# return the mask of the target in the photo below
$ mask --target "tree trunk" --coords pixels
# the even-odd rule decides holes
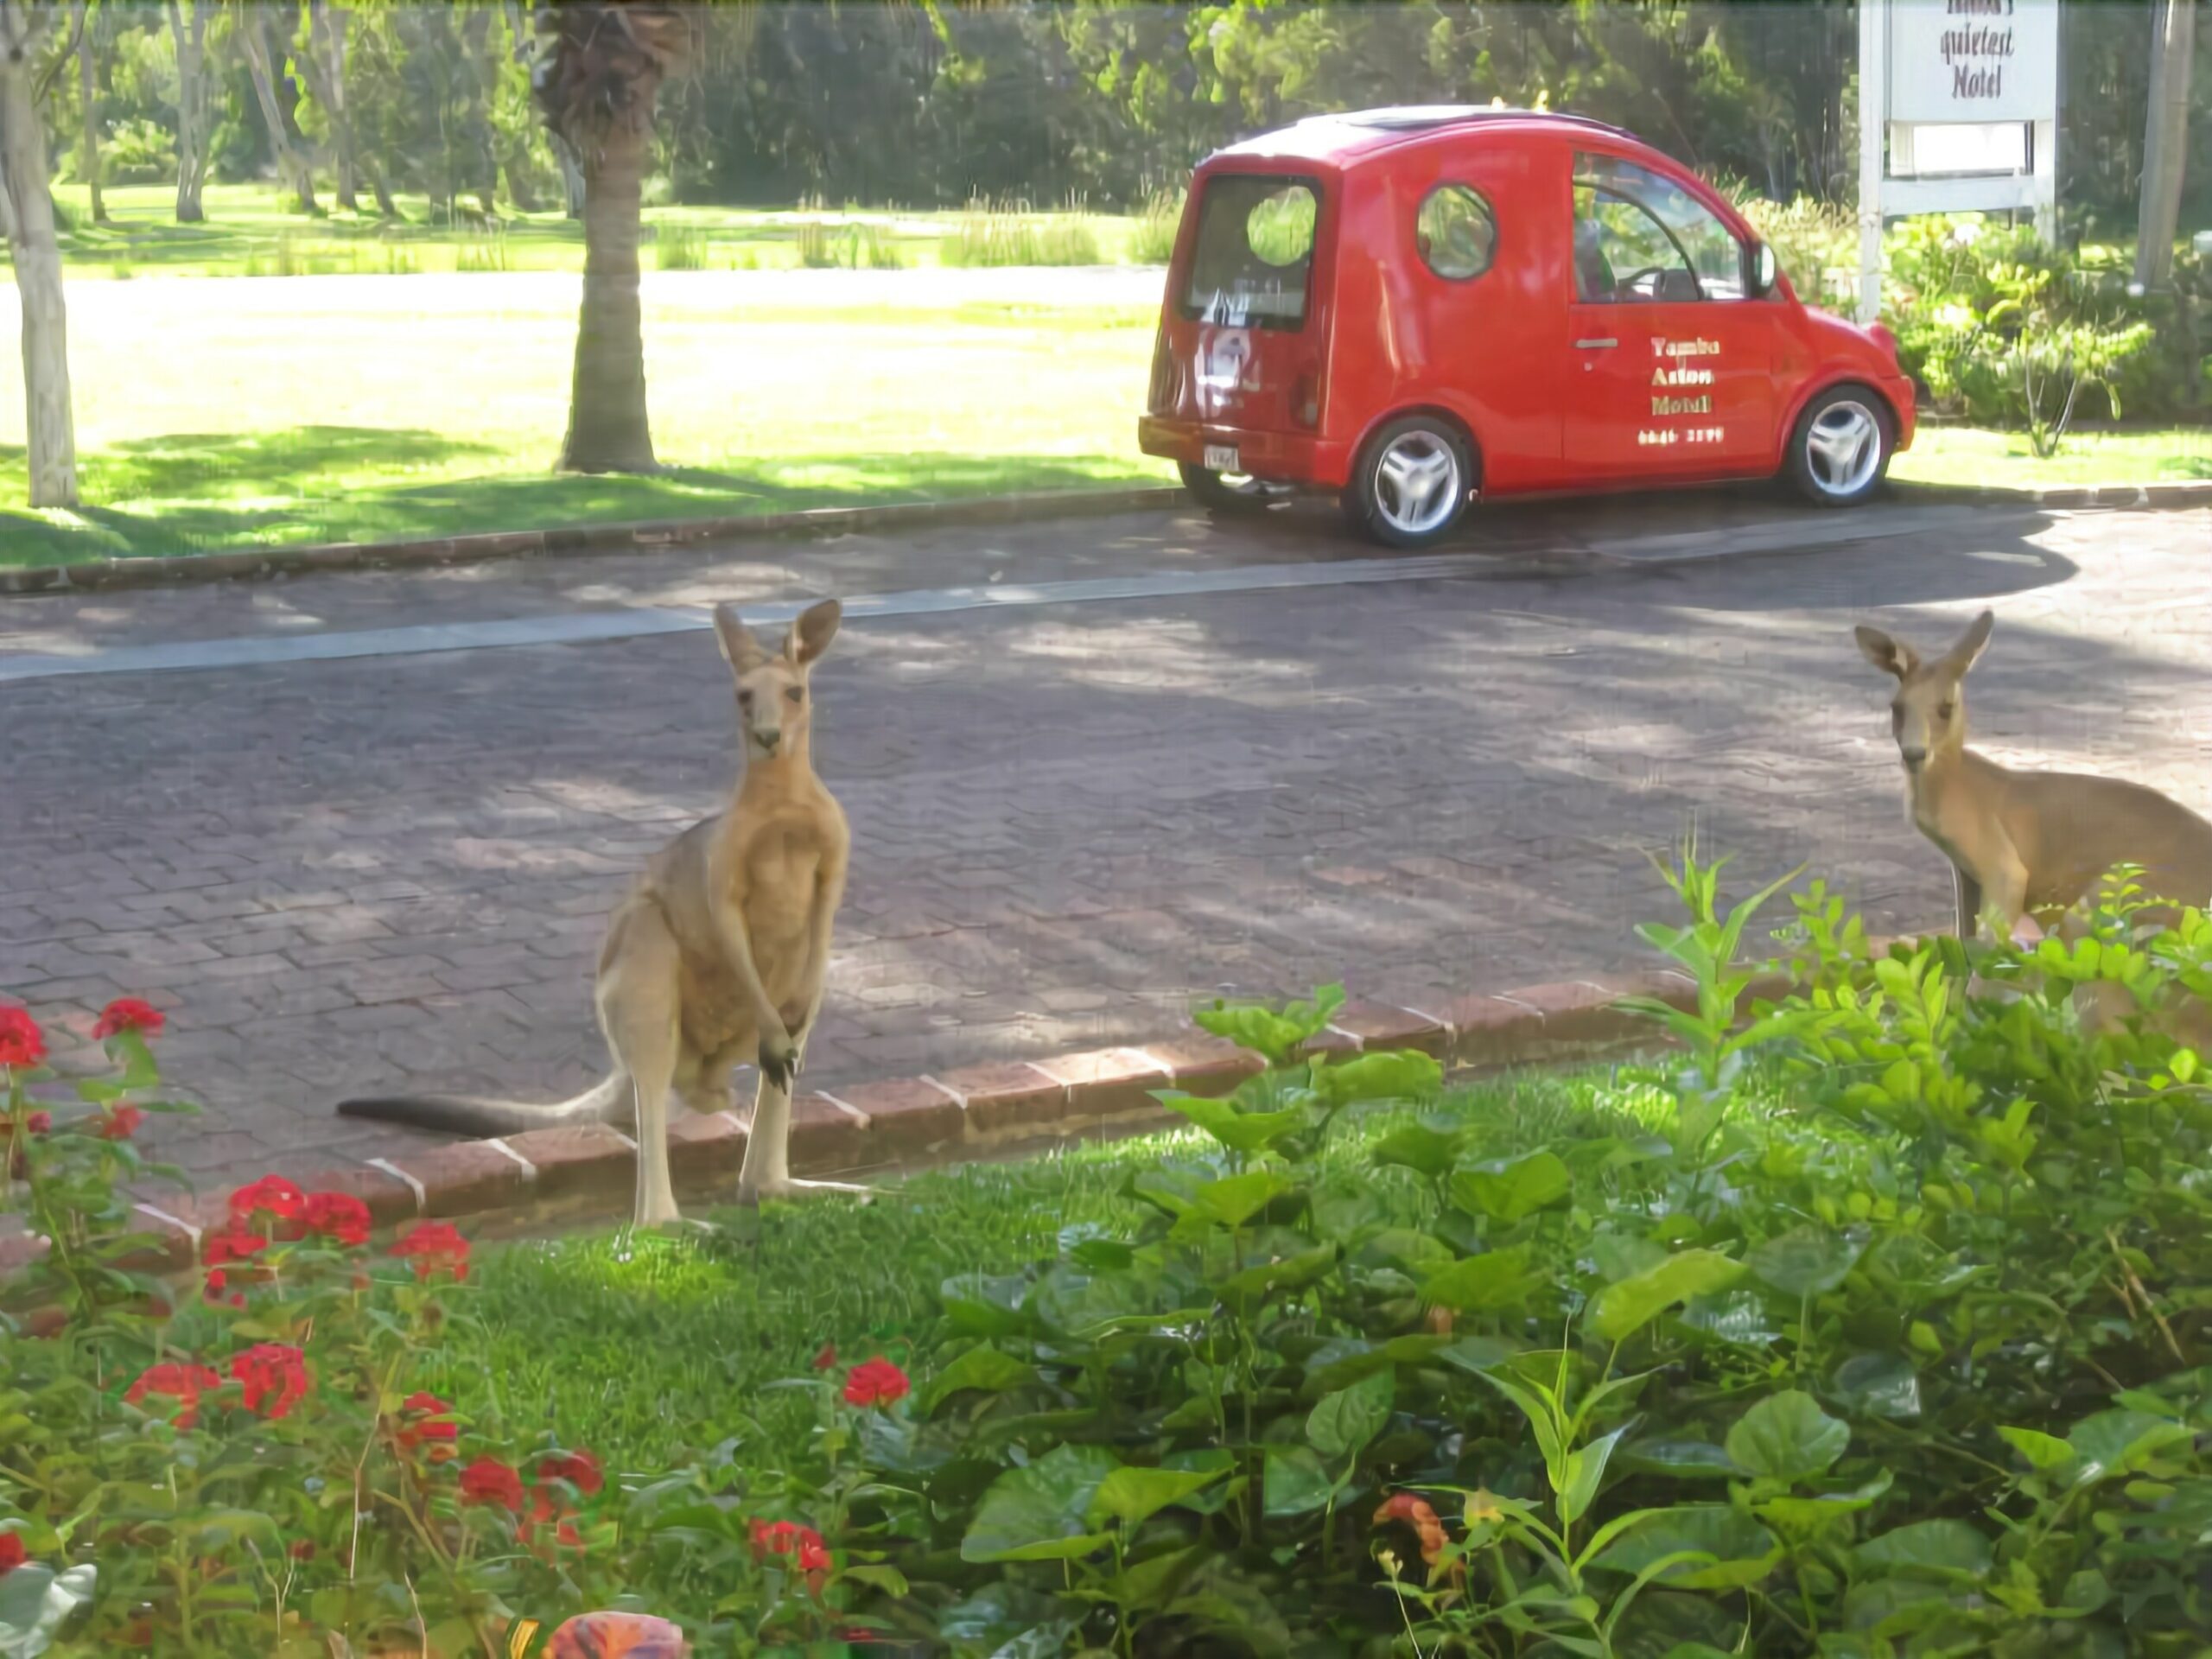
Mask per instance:
[[[94,223],[105,223],[108,218],[103,198],[98,134],[98,104],[95,75],[95,53],[88,0],[73,0],[73,26],[77,37],[82,130],[81,147],[78,161],[80,181],[88,186],[92,216]]]
[[[345,212],[359,213],[355,148],[345,87],[346,36],[351,13],[321,0],[309,0],[309,35],[308,53],[302,61],[312,94],[327,114],[331,129],[336,205]]]
[[[175,216],[179,223],[203,223],[202,192],[208,162],[208,140],[211,128],[205,60],[205,39],[211,0],[197,0],[188,25],[182,16],[180,0],[168,0],[167,9],[178,66],[178,137],[179,162]]]
[[[251,3],[245,8],[238,22],[238,34],[245,51],[253,89],[266,126],[281,177],[294,187],[301,211],[312,215],[320,212],[314,193],[311,164],[292,142],[288,123],[275,92],[275,69],[282,60],[272,51],[267,32],[264,6]]]
[[[563,470],[589,473],[652,471],[657,467],[650,435],[642,347],[639,260],[641,188],[650,146],[647,124],[616,121],[595,152],[584,157],[586,263],[573,378],[570,416],[559,466]]]
[[[42,8],[18,4],[0,10],[0,176],[10,204],[10,242],[20,308],[20,334],[26,397],[29,505],[35,508],[74,508],[79,505],[60,259],[48,183],[46,141],[36,105],[32,43],[43,30]]]
[[[2188,102],[2193,69],[2196,0],[2165,0],[2159,30],[2155,36],[2139,225],[2135,278],[2148,290],[2169,288],[2183,186],[2187,145]]]
[[[585,217],[586,181],[582,166],[572,148],[561,134],[555,132],[549,136],[563,178],[565,200],[565,218],[579,220]]]

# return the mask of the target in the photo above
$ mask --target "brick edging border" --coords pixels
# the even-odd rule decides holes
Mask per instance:
[[[1178,505],[1188,499],[1179,486],[1160,486],[989,496],[946,501],[823,508],[772,514],[598,524],[372,543],[340,543],[179,556],[91,560],[74,564],[0,569],[0,597],[152,587],[228,580],[262,580],[306,573],[431,567],[501,560],[658,550],[716,540],[747,541],[836,535],[868,531],[1003,524],[1056,518],[1094,516]],[[2183,507],[2212,504],[2212,480],[2038,488],[1919,483],[1899,480],[1890,487],[1923,502],[2014,503],[2044,509]]]
[[[822,508],[766,514],[593,524],[372,543],[351,543],[148,557],[95,559],[73,564],[0,569],[0,596],[137,588],[226,580],[259,580],[305,573],[441,566],[499,560],[659,550],[715,540],[756,540],[830,536],[868,531],[1012,523],[1030,519],[1098,515],[1176,504],[1185,493],[1177,486],[1138,486]]]
[[[889,1172],[1116,1132],[1128,1133],[1178,1122],[1148,1091],[1172,1087],[1198,1096],[1224,1096],[1263,1068],[1256,1056],[1205,1033],[1189,1032],[1167,1041],[1070,1053],[1036,1061],[999,1062],[798,1096],[794,1101],[789,1152],[794,1174],[818,1176]],[[627,1217],[633,1199],[636,1144],[629,1135],[601,1124],[433,1145],[393,1158],[357,1161],[322,1173],[307,1185],[359,1196],[380,1230],[427,1219],[471,1220],[495,1236]],[[1309,1049],[1342,1055],[1369,1050],[1416,1050],[1438,1058],[1449,1075],[1582,1061],[1667,1043],[1662,1027],[1618,1005],[1625,996],[1649,996],[1685,1009],[1695,1007],[1694,987],[1685,974],[1667,970],[1629,976],[1605,976],[1453,999],[1427,1010],[1365,1001],[1347,1003]],[[736,1113],[680,1117],[671,1123],[671,1170],[679,1197],[691,1204],[731,1199],[747,1135]],[[161,1243],[130,1266],[153,1274],[180,1274],[194,1266],[202,1230],[222,1224],[224,1198],[211,1195],[136,1205],[137,1218]],[[44,1249],[42,1239],[0,1238],[0,1281]],[[1780,975],[1758,978],[1745,995],[1776,998],[1789,988]]]

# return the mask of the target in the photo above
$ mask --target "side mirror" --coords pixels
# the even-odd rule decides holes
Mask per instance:
[[[1777,258],[1770,246],[1763,241],[1756,245],[1754,284],[1757,296],[1764,297],[1772,292],[1778,280],[1779,271]]]

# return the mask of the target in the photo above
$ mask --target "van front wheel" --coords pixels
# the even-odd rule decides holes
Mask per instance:
[[[1459,520],[1472,493],[1473,468],[1467,442],[1452,425],[1435,417],[1415,416],[1396,420],[1379,430],[1366,446],[1341,500],[1347,520],[1359,533],[1384,544],[1402,549],[1430,545],[1447,535]]]
[[[1786,476],[1806,499],[1821,506],[1853,506],[1873,494],[1884,480],[1895,440],[1888,407],[1876,393],[1856,385],[1845,385],[1821,395],[1805,410],[1793,433],[1785,467]]]
[[[1289,487],[1245,476],[1231,475],[1187,462],[1177,463],[1183,485],[1194,499],[1209,510],[1237,513],[1255,513],[1289,496]]]

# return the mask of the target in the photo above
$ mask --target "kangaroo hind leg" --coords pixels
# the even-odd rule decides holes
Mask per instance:
[[[680,1219],[670,1172],[667,1128],[670,1091],[682,1061],[678,984],[679,947],[661,917],[649,911],[628,918],[618,944],[603,963],[598,988],[600,1018],[608,1042],[634,1087],[638,1174],[633,1218],[640,1225],[663,1225]]]

